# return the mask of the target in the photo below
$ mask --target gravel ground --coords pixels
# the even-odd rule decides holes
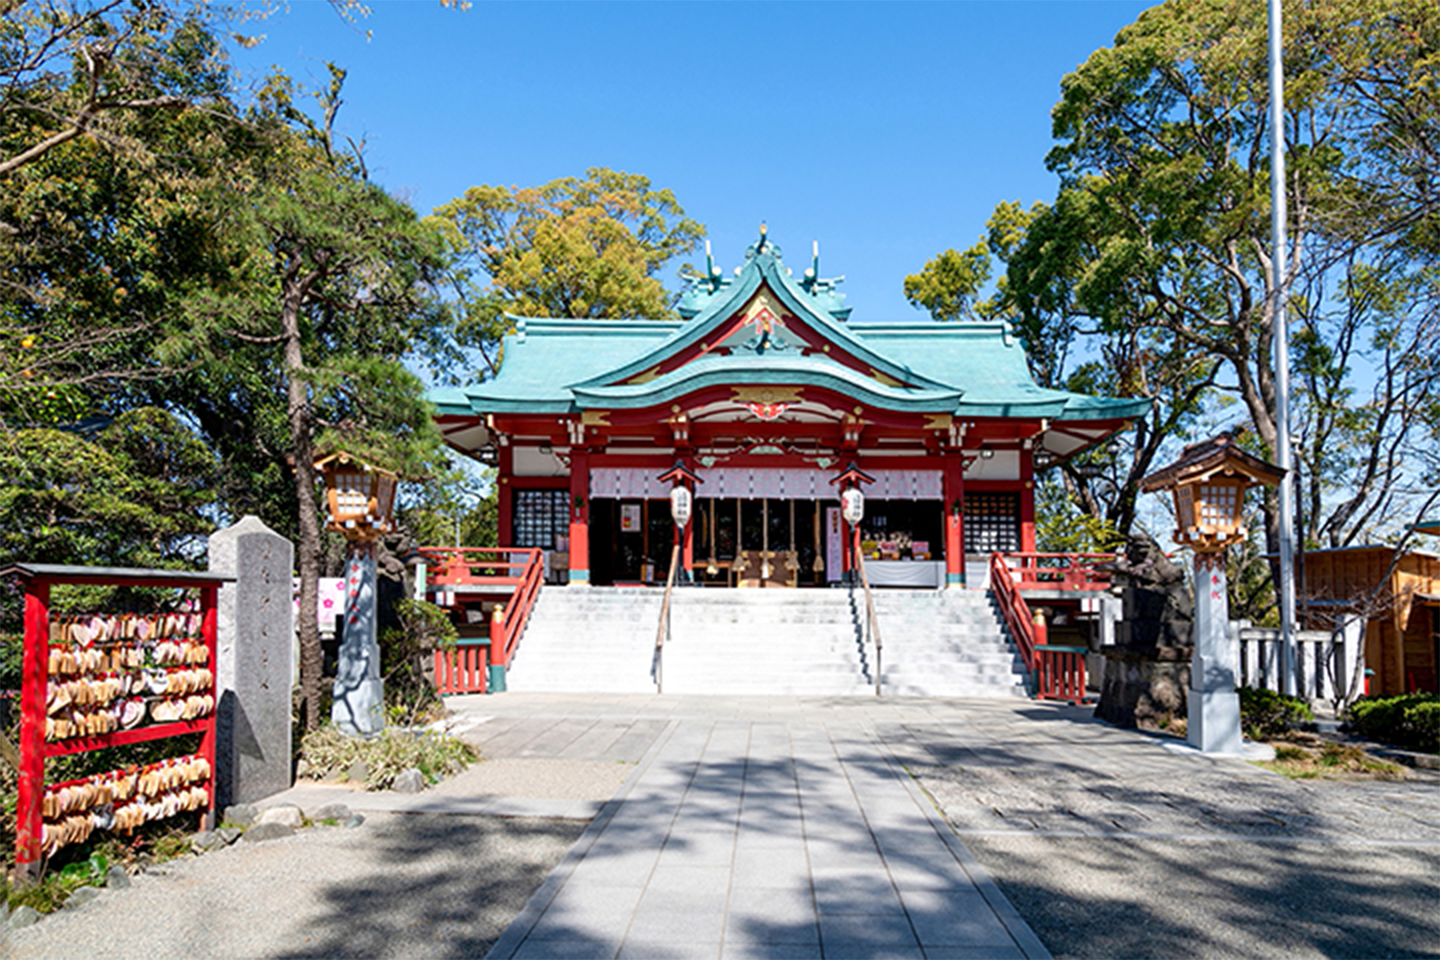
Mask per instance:
[[[1323,957],[1436,957],[1438,950],[1437,849],[1344,845],[1331,843],[1014,836],[965,836],[965,843],[1056,958]]]
[[[885,738],[1042,942],[1059,958],[1200,957],[1436,957],[1441,936],[1438,787],[1435,771],[1417,771],[1404,781],[1291,780],[1241,760],[1174,753],[1156,739],[1106,727],[1073,708],[1057,708],[1048,715],[1033,706],[1024,724],[997,714],[981,725],[913,723],[883,727]]]
[[[364,824],[354,829],[315,827],[288,838],[256,844],[241,842],[229,848],[162,866],[163,875],[138,875],[129,889],[104,892],[97,900],[9,935],[8,954],[18,960],[70,960],[83,956],[160,960],[198,958],[321,957],[482,957],[586,826],[576,821],[433,815],[369,814]]]

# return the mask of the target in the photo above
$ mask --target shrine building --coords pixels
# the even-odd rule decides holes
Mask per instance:
[[[875,586],[964,587],[992,552],[1034,552],[1034,471],[1100,443],[1149,409],[1149,400],[1095,397],[1039,387],[1030,375],[1022,347],[1005,322],[854,323],[834,280],[820,279],[817,253],[798,278],[763,232],[730,278],[707,257],[706,273],[682,296],[679,321],[515,318],[496,377],[478,385],[432,392],[440,427],[451,446],[498,467],[500,545],[548,550],[552,580],[599,586],[663,581],[675,539],[666,474],[679,464],[695,476],[693,521],[686,526],[681,567],[696,581],[715,586],[818,587],[842,581],[848,562],[835,478],[852,465],[867,477],[861,539],[869,581]]]

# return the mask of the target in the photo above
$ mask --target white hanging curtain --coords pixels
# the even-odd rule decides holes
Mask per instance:
[[[836,489],[829,482],[835,472],[809,468],[765,468],[718,467],[698,471],[704,483],[696,490],[700,497],[755,499],[790,499],[811,500],[836,498]],[[604,467],[590,470],[590,495],[594,498],[639,499],[661,499],[669,496],[669,486],[654,479],[659,472],[653,468],[620,468]],[[938,470],[867,470],[877,481],[864,489],[868,498],[889,500],[940,500],[942,496],[942,473]]]

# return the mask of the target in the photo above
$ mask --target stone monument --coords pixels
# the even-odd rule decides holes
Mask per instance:
[[[293,679],[294,610],[292,592],[293,544],[251,515],[209,537],[209,570],[237,578],[219,589],[217,616],[217,733],[216,808],[222,809],[231,804],[250,803],[289,788],[291,784],[291,694]]]
[[[1186,715],[1190,669],[1193,610],[1184,568],[1170,561],[1151,537],[1133,534],[1127,541],[1124,557],[1100,568],[1112,571],[1112,592],[1119,592],[1119,602],[1111,600],[1102,607],[1114,611],[1112,635],[1100,650],[1105,662],[1096,717],[1125,728],[1157,729]]]

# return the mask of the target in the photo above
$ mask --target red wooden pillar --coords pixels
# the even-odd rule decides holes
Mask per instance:
[[[497,546],[506,547],[514,545],[513,530],[513,449],[507,445],[498,447],[497,455],[498,469],[497,492],[498,525],[497,536]]]
[[[1034,553],[1036,549],[1035,528],[1035,495],[1033,450],[1024,447],[1020,451],[1020,477],[1022,484],[1020,503],[1021,509],[1020,523],[1021,527],[1021,552]]]
[[[49,630],[48,616],[49,582],[37,578],[27,581],[24,620],[24,648],[21,691],[21,721],[18,747],[22,760],[17,793],[16,829],[16,867],[20,880],[26,883],[38,880],[42,853],[42,806],[44,786],[46,706]]]
[[[681,541],[682,553],[681,563],[688,576],[694,565],[694,546],[695,514],[698,508],[698,502],[695,498],[693,489],[692,492],[692,503],[697,505],[693,507],[692,516],[684,528]]]
[[[959,450],[945,459],[943,474],[943,507],[945,514],[945,533],[944,556],[946,567],[946,588],[951,589],[964,589],[966,585],[966,567],[964,549],[963,519],[964,511],[964,462]]]
[[[590,580],[589,573],[588,513],[590,504],[588,450],[580,446],[574,446],[571,452],[570,475],[569,572],[569,583],[588,586]]]
[[[200,588],[201,637],[207,651],[208,661],[212,668],[217,664],[218,626],[218,586],[204,586]],[[203,757],[212,771],[209,805],[201,815],[201,829],[208,830],[215,828],[215,772],[217,768],[217,724],[212,721],[206,725],[199,747],[199,755]]]

